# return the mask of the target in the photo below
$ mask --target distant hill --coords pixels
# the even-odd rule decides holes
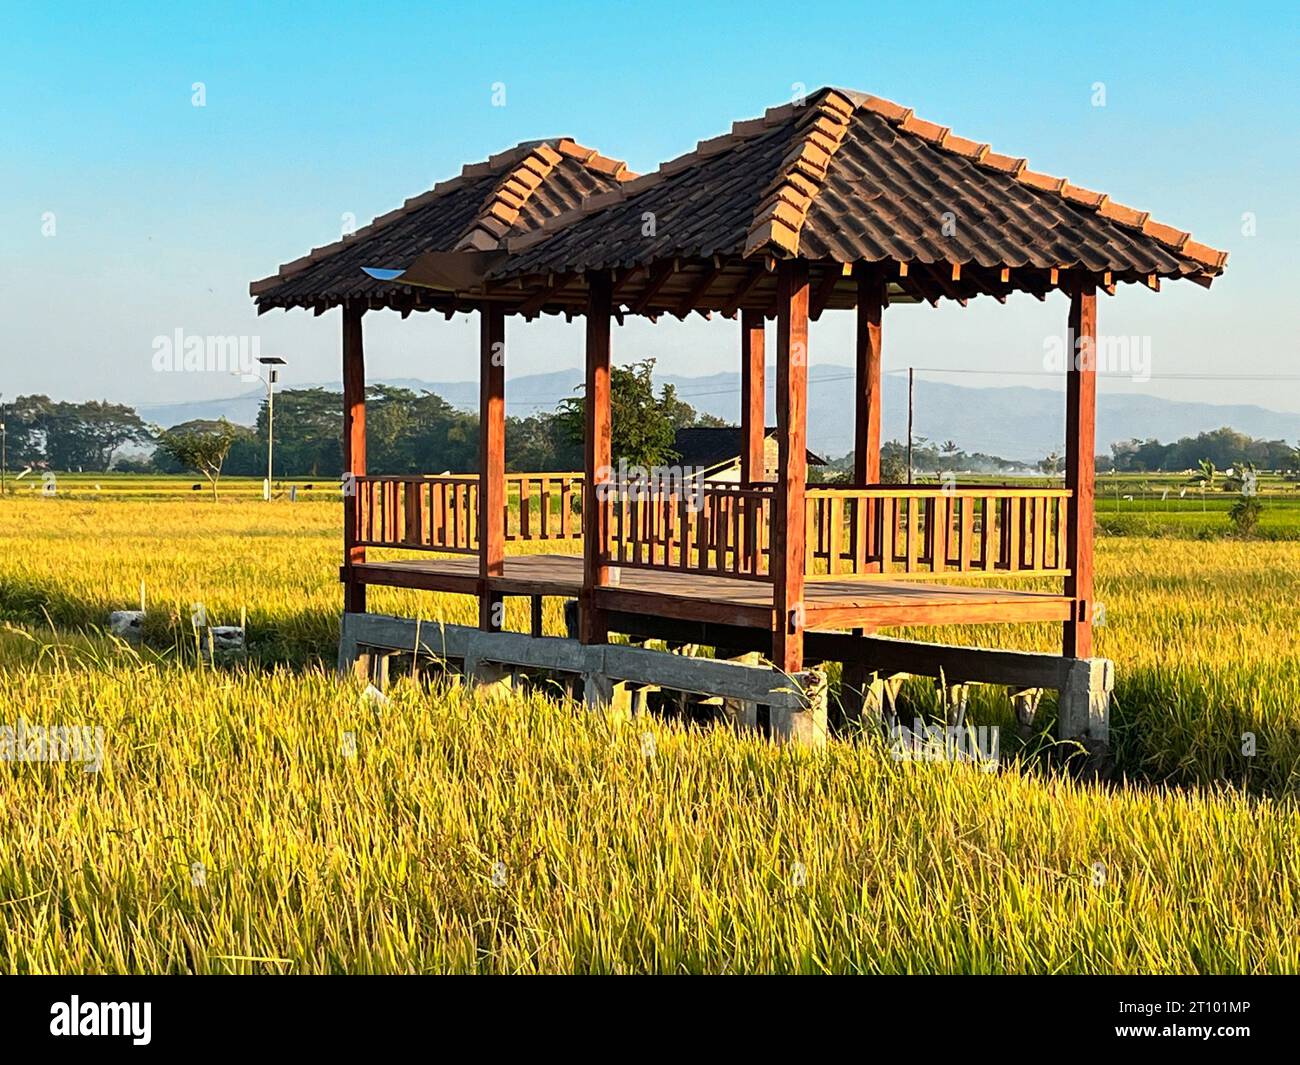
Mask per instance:
[[[935,441],[953,440],[961,448],[1031,462],[1063,447],[1064,419],[1063,392],[1029,387],[976,388],[917,379],[915,403],[915,433]],[[1260,439],[1300,439],[1300,414],[1273,411],[1257,406],[1180,402],[1149,395],[1101,393],[1097,425],[1098,453],[1108,450],[1111,443],[1136,437],[1169,441],[1226,426]],[[851,367],[820,364],[809,369],[809,446],[822,455],[840,456],[852,448]],[[553,409],[560,399],[572,395],[584,377],[580,368],[512,378],[507,382],[507,412],[519,416]],[[227,399],[140,407],[141,416],[166,427],[189,419],[225,417],[241,424],[253,424],[265,391],[260,387]],[[674,385],[680,397],[702,411],[734,421],[738,418],[739,374],[720,373],[702,377],[659,374],[657,381]],[[906,434],[906,377],[888,373],[884,385],[883,437],[902,440]],[[431,382],[398,377],[382,383],[436,393],[455,406],[473,410],[478,404],[478,382]],[[775,375],[769,367],[768,420],[774,420],[772,389]],[[341,390],[338,381],[323,386]]]

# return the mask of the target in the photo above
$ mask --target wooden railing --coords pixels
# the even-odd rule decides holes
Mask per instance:
[[[392,475],[369,475],[354,478],[351,483],[354,542],[359,545],[470,554],[478,552],[479,477],[471,474],[434,476]],[[508,474],[506,478],[506,501],[502,517],[506,541],[544,541],[581,539],[580,515],[582,475],[571,473]]]
[[[386,546],[471,554],[478,551],[478,478],[470,476],[367,476],[358,476],[352,481],[354,533],[355,542],[361,546]]]
[[[771,484],[740,485],[715,482],[700,482],[684,487],[660,489],[637,484],[622,486],[611,483],[601,488],[602,523],[606,545],[604,560],[613,566],[654,569],[770,581],[770,529],[775,486]]]
[[[505,541],[529,541],[582,540],[581,506],[584,475],[580,473],[520,473],[506,475]]]
[[[945,486],[873,486],[859,488],[809,487],[806,497],[806,571],[809,580],[856,578],[873,579],[1030,576],[1065,576],[1069,573],[1066,563],[1066,506],[1069,490],[1043,487]]]
[[[979,577],[1066,576],[1065,514],[1069,490],[1043,487],[939,486],[876,486],[864,487],[808,487],[806,494],[806,579],[935,579],[963,575]],[[612,483],[601,488],[604,561],[611,565],[771,581],[771,533],[776,484],[700,482],[667,487]],[[470,554],[478,553],[479,479],[473,475],[361,476],[353,480],[351,518],[356,545]],[[507,474],[503,523],[507,542],[580,541],[583,475],[575,473]]]

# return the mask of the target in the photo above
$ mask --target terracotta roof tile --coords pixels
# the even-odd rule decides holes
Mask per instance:
[[[1059,191],[1069,201],[1089,207],[1096,208],[1100,207],[1107,198],[1104,194],[1072,185],[1067,181]]]
[[[1156,222],[1148,218],[1143,225],[1141,230],[1144,235],[1151,236],[1165,244],[1175,247],[1181,247],[1188,239],[1190,234],[1167,225]]]
[[[867,96],[863,102],[863,106],[893,121],[904,122],[913,114],[912,109],[903,106],[888,100],[873,96]]]
[[[990,145],[950,134],[942,141],[940,146],[947,150],[972,158],[980,158],[989,151]]]
[[[798,255],[815,263],[896,262],[899,283],[926,300],[990,290],[980,284],[1031,288],[1058,283],[1062,270],[1083,269],[1112,281],[1187,276],[1205,283],[1223,269],[1227,255],[1100,193],[1027,168],[1025,159],[994,152],[890,100],[846,90],[827,89],[773,108],[642,176],[570,139],[525,143],[464,170],[343,240],[316,250],[251,287],[263,306],[326,303],[354,297],[383,297],[403,289],[362,276],[360,265],[404,264],[427,250],[507,248],[512,256],[489,276],[490,284],[525,275],[558,275],[676,261],[692,272],[684,282],[669,282],[658,298],[673,312],[703,294],[722,306],[771,298],[772,274],[727,267],[730,282],[715,283],[726,260]],[[821,280],[822,299],[834,298],[836,282]],[[638,309],[658,314],[650,297]],[[644,228],[645,217],[655,218],[653,233]],[[635,278],[628,292],[644,294]]]
[[[275,275],[252,283],[249,288],[261,307],[331,304],[350,298],[390,298],[404,291],[404,286],[372,279],[361,271],[363,266],[404,266],[426,251],[495,250],[509,237],[540,228],[544,222],[577,206],[585,197],[620,189],[634,176],[621,161],[610,159],[565,137],[550,141],[524,142],[483,162],[465,166],[459,176],[440,182],[352,234],[282,266]]]
[[[1061,193],[1066,184],[1066,180],[1026,169],[1018,173],[1018,180],[1031,187],[1047,191]]]
[[[1019,157],[1013,157],[990,151],[980,158],[981,164],[992,169],[1018,176],[1026,167],[1026,159]]]
[[[597,154],[595,150],[581,146],[572,141],[567,139],[559,141],[557,147],[561,153],[577,159],[581,162],[585,162]]]
[[[556,151],[546,144],[540,144],[517,161],[513,168],[505,172],[483,206],[478,217],[471,223],[452,250],[490,250],[498,246],[503,237],[517,222],[523,209],[536,191],[544,185],[546,180],[568,152]],[[586,162],[594,157],[594,152],[582,161]],[[562,141],[561,146],[573,143]]]
[[[1179,248],[1180,255],[1213,267],[1220,270],[1225,264],[1228,256],[1227,252],[1217,250],[1198,242],[1189,239]]]
[[[797,124],[797,137],[781,162],[779,173],[766,189],[766,198],[760,205],[746,238],[744,255],[753,255],[765,248],[787,255],[798,254],[800,233],[808,211],[815,199],[832,158],[844,140],[854,108],[850,100],[832,91],[824,94]]]
[[[1098,213],[1107,218],[1129,227],[1140,229],[1149,217],[1149,213],[1137,210],[1108,199],[1106,203],[1100,206]]]
[[[656,173],[623,186],[624,198],[590,200],[559,219],[552,234],[513,236],[506,246],[516,254],[492,275],[501,278],[539,272],[566,272],[650,264],[668,257],[798,255],[810,261],[935,263],[953,288],[977,284],[980,274],[960,266],[986,269],[1002,284],[1017,285],[1016,270],[1030,268],[1059,278],[1062,270],[1082,269],[1122,279],[1214,273],[1222,269],[1227,254],[1190,241],[1185,232],[1151,222],[1148,214],[1060,178],[1027,169],[1025,159],[991,151],[987,144],[961,137],[889,100],[848,91],[824,90],[802,102],[771,109],[760,119],[733,123],[730,134],[701,143],[694,151],[662,165]],[[639,220],[648,212],[657,218],[658,236],[642,237]],[[944,230],[945,215],[956,222],[950,233]],[[911,271],[919,286],[926,271]]]

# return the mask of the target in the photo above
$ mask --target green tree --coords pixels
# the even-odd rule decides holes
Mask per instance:
[[[1229,516],[1239,534],[1243,536],[1249,536],[1253,534],[1258,525],[1263,509],[1263,504],[1257,496],[1241,496],[1232,506],[1229,511]]]
[[[223,418],[215,422],[194,421],[177,426],[158,435],[158,448],[182,467],[200,473],[209,481],[214,503],[218,498],[218,484],[226,457],[241,432],[247,434],[250,430],[234,425]]]
[[[15,461],[33,465],[43,464],[52,469],[102,471],[109,468],[117,451],[127,443],[146,443],[152,440],[152,433],[132,407],[102,401],[92,401],[84,403],[53,402],[44,396],[18,397],[14,405],[14,429]]]
[[[699,416],[690,405],[678,399],[672,386],[664,386],[656,396],[653,383],[654,359],[647,359],[627,367],[611,367],[611,410],[612,458],[616,462],[624,458],[629,464],[649,467],[665,465],[678,457],[672,446],[677,428],[700,423]],[[562,400],[555,415],[556,425],[565,440],[580,447],[584,436],[585,397]]]
[[[279,390],[275,397],[275,474],[282,476],[303,475],[315,477],[339,477],[342,470],[342,393],[321,388]],[[229,473],[250,476],[265,476],[267,445],[267,405],[264,399],[259,409],[255,430],[245,439],[238,439],[229,455]]]
[[[18,469],[43,465],[45,460],[44,433],[44,422],[49,410],[53,405],[50,399],[43,395],[16,396],[12,402],[5,404],[4,416],[7,432],[7,461],[11,467]]]

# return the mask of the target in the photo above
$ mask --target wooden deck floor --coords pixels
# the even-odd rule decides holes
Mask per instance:
[[[1072,602],[1062,595],[1005,588],[960,586],[908,581],[819,580],[805,585],[805,625],[809,628],[862,628],[867,631],[901,625],[1067,620]],[[771,629],[773,622],[772,587],[767,582],[623,567],[618,572],[618,585],[600,590],[601,605],[610,610]],[[478,562],[475,557],[371,561],[355,567],[362,583],[470,594],[479,592]],[[582,583],[582,558],[575,555],[522,555],[506,557],[504,576],[490,579],[490,590],[501,594],[577,597]]]

